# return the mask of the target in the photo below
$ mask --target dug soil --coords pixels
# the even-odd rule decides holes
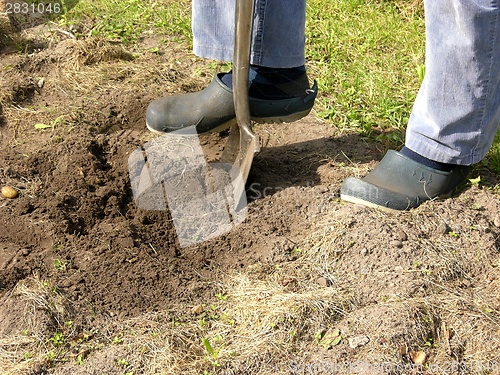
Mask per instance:
[[[383,214],[340,202],[339,187],[347,176],[363,176],[378,163],[386,150],[383,144],[355,133],[344,132],[315,116],[315,112],[293,124],[256,125],[263,149],[255,158],[247,185],[249,212],[245,221],[232,230],[217,237],[188,247],[181,247],[169,212],[140,209],[134,200],[129,173],[128,158],[133,151],[155,137],[145,128],[145,114],[149,102],[162,96],[196,91],[208,84],[214,70],[173,42],[162,42],[159,51],[150,52],[151,46],[157,46],[160,38],[146,35],[134,46],[125,48],[117,43],[99,40],[85,42],[62,38],[56,39],[33,39],[28,49],[22,53],[3,54],[0,58],[1,99],[0,116],[0,185],[13,187],[19,195],[13,199],[0,197],[0,338],[20,334],[25,328],[20,322],[26,312],[13,301],[13,291],[20,282],[37,279],[45,282],[64,298],[66,308],[73,312],[72,325],[81,327],[101,321],[130,319],[141,315],[210,303],[222,289],[216,281],[227,275],[259,265],[277,266],[295,261],[302,255],[296,250],[308,245],[312,234],[336,223],[343,223],[343,230],[333,237],[337,251],[328,257],[337,261],[337,273],[313,273],[307,277],[322,288],[343,283],[346,288],[356,287],[357,309],[383,303],[388,296],[413,297],[423,294],[430,284],[422,279],[423,271],[436,274],[443,280],[451,278],[464,290],[496,281],[496,270],[492,264],[498,256],[499,213],[500,199],[492,191],[497,182],[494,176],[478,169],[473,177],[482,176],[480,183],[470,184],[454,199],[426,204],[422,210],[412,214]],[[442,242],[477,259],[475,264],[435,270],[426,254],[426,246],[431,246],[436,235]],[[208,161],[217,160],[223,148],[227,132],[200,137]],[[381,311],[377,314],[364,314],[368,321],[391,325],[392,313]],[[357,276],[376,271],[380,277],[367,283]],[[53,365],[46,363],[30,371],[55,371]],[[353,354],[347,346],[335,356],[347,358]],[[490,311],[500,307],[498,301],[489,301]],[[332,351],[325,351],[320,358],[332,357]],[[37,28],[38,35],[48,31]],[[409,272],[398,276],[403,269]]]

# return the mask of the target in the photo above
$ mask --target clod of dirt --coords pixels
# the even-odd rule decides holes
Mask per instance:
[[[318,188],[318,192],[320,193],[324,193],[328,192],[328,188],[325,186],[321,186]]]
[[[349,344],[350,348],[354,349],[358,347],[366,345],[370,340],[367,336],[357,336],[349,339]]]
[[[447,234],[449,232],[449,228],[447,224],[443,222],[441,222],[438,228],[438,233],[443,234]]]
[[[402,242],[407,240],[408,238],[407,234],[402,230],[399,230],[397,233],[397,237],[398,237],[401,242],[402,240]]]
[[[7,186],[3,186],[5,187],[2,187],[1,192],[4,197],[11,199],[16,198],[18,194],[16,190],[11,187]]]
[[[406,344],[403,344],[399,349],[399,355],[402,357],[408,354],[408,349]]]
[[[32,373],[34,375],[42,375],[46,372],[45,371],[42,365],[38,364],[39,365],[36,365]]]
[[[500,216],[498,215],[496,216],[495,216],[494,220],[494,224],[496,227],[500,227]]]
[[[390,244],[392,247],[401,248],[403,245],[401,241],[399,240],[394,240],[390,242]]]
[[[427,357],[425,353],[422,351],[414,352],[416,351],[411,351],[410,350],[409,355],[414,364],[423,365],[425,362]]]

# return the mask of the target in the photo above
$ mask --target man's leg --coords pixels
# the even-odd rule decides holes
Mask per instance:
[[[312,108],[317,92],[317,85],[310,88],[304,66],[305,26],[305,0],[274,1],[266,0],[256,0],[255,4],[251,53],[251,64],[249,94],[250,98],[250,110],[252,119],[259,122],[284,121],[293,121],[306,115]],[[232,92],[232,73],[228,74],[218,74],[206,89],[198,93],[168,97],[156,100],[149,106],[146,119],[149,130],[159,132],[169,132],[195,124],[199,133],[222,130],[235,122],[235,117]],[[193,0],[192,19],[194,53],[202,57],[228,61],[232,59],[234,36],[234,0]]]
[[[500,17],[499,2],[495,0],[469,1],[462,0],[448,1],[430,1],[425,2],[426,20],[426,76],[415,102],[407,130],[406,145],[410,149],[433,160],[444,163],[466,165],[474,164],[482,160],[491,146],[500,121]]]
[[[291,68],[304,65],[305,59],[304,49],[305,45],[305,22],[306,0],[289,0],[285,1],[267,0],[255,0],[254,15],[250,63],[254,65],[276,68]],[[193,51],[197,56],[224,61],[232,61],[233,55],[235,0],[193,0],[192,9]]]
[[[478,162],[483,158],[491,146],[500,121],[500,13],[498,0],[462,0],[440,1],[426,0],[425,4],[426,24],[426,75],[416,100],[408,125],[405,146],[401,153],[389,152],[375,169],[363,179],[348,178],[342,185],[341,195],[344,200],[390,209],[401,210],[418,206],[423,201],[448,194],[465,181],[468,170],[467,166]]]

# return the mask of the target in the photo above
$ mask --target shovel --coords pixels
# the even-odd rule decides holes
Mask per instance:
[[[235,35],[233,61],[233,86],[234,104],[237,123],[230,128],[229,136],[221,157],[220,163],[231,164],[240,172],[243,184],[246,183],[253,159],[255,154],[260,151],[260,144],[258,136],[252,132],[250,117],[248,94],[250,48],[253,12],[253,0],[236,0],[235,17]]]
[[[249,64],[253,4],[253,0],[236,0],[233,81],[234,104],[237,122],[231,128],[227,142],[219,162],[207,164],[197,133],[195,125],[159,137],[136,149],[128,158],[129,171],[134,199],[138,207],[147,210],[166,210],[168,205],[181,247],[189,246],[210,239],[227,232],[242,222],[248,214],[245,186],[255,153],[260,151],[259,137],[251,131],[250,114],[248,96]]]

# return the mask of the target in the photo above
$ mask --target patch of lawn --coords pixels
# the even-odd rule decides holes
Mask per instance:
[[[307,58],[311,74],[317,77],[321,92],[319,100],[324,110],[320,112],[320,116],[330,119],[339,129],[353,129],[359,131],[364,135],[369,135],[374,127],[391,128],[401,131],[407,124],[412,105],[420,84],[417,70],[419,65],[424,63],[425,37],[425,28],[423,15],[412,3],[394,2],[369,2],[354,0],[344,0],[332,2],[327,0],[313,0],[308,2],[307,33]]]
[[[102,35],[107,38],[117,38],[126,43],[135,41],[140,33],[147,30],[153,33],[172,35],[182,40],[192,41],[191,26],[191,2],[187,0],[169,0],[168,2],[148,0],[129,0],[125,1],[113,0],[104,0],[86,1],[82,0],[64,16],[64,21],[71,23],[85,21],[93,22],[92,35]]]

